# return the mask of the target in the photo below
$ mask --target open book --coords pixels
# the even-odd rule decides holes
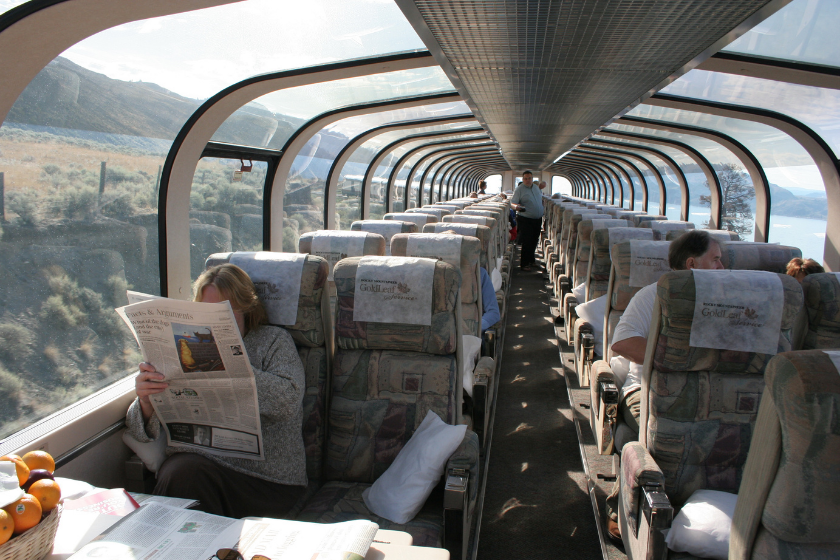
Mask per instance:
[[[126,516],[73,555],[70,560],[94,558],[108,558],[112,560],[132,560],[151,557],[157,560],[205,560],[223,548],[236,548],[247,560],[257,553],[275,560],[363,560],[378,529],[375,523],[362,520],[331,524],[323,524],[262,518],[248,518],[237,520],[155,503],[148,503]]]

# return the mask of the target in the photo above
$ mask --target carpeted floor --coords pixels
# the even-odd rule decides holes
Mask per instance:
[[[533,267],[529,273],[514,268],[508,306],[507,327],[504,350],[477,558],[481,560],[509,559],[599,559],[601,552],[592,507],[587,492],[575,428],[572,418],[548,304],[548,289],[542,267]]]

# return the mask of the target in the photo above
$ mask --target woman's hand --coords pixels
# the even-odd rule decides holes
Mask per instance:
[[[156,371],[155,367],[147,362],[144,362],[139,365],[140,372],[135,379],[135,390],[139,400],[144,419],[144,421],[148,421],[154,412],[150,399],[150,395],[161,393],[169,386],[164,380],[164,375]]]

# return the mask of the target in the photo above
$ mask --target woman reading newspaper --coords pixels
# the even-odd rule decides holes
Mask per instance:
[[[237,518],[249,516],[283,518],[303,494],[307,482],[302,434],[302,402],[305,384],[304,369],[290,334],[280,327],[265,325],[267,317],[252,281],[243,270],[233,264],[223,264],[205,271],[194,284],[195,301],[209,303],[230,302],[255,376],[266,461],[216,456],[196,448],[167,448],[168,457],[159,469],[154,494],[200,500],[198,508],[208,513]],[[136,380],[136,399],[128,409],[126,421],[129,435],[140,442],[149,442],[165,436],[149,399],[150,395],[164,391],[168,385],[151,364],[143,362]]]

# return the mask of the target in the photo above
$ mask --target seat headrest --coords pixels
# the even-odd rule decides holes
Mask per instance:
[[[661,215],[655,215],[644,214],[638,215],[633,217],[633,222],[636,227],[641,227],[641,224],[647,221],[654,220],[658,221],[661,220],[667,220],[667,216]]]
[[[709,371],[723,373],[761,373],[774,353],[733,350],[725,346],[744,344],[761,345],[773,327],[774,317],[778,317],[778,332],[773,334],[776,353],[791,350],[791,332],[797,315],[803,304],[802,290],[797,281],[790,276],[751,271],[697,271],[703,274],[702,278],[696,278],[693,270],[666,272],[657,282],[657,297],[661,307],[662,322],[659,333],[659,342],[654,355],[654,367],[659,371]],[[690,343],[700,334],[705,341],[726,330],[733,332],[717,349]],[[698,301],[697,285],[703,286],[702,300]],[[779,295],[771,300],[767,295],[771,293]],[[738,288],[733,290],[731,282],[737,282]],[[695,327],[694,321],[703,326],[702,330]],[[755,276],[766,274],[761,280]]]
[[[302,271],[295,261],[264,261],[261,265],[262,270],[275,271],[277,275],[287,281],[289,274],[299,279],[299,285],[296,321],[293,325],[278,325],[288,330],[297,345],[307,347],[319,347],[325,344],[326,336],[322,311],[322,298],[328,275],[328,265],[325,259],[312,255],[304,255],[303,260]],[[247,273],[252,274],[247,264],[237,258],[238,254],[244,256],[248,254],[244,252],[215,253],[208,257],[205,264],[207,268],[231,262],[231,259]],[[266,287],[262,289],[260,283],[255,281],[258,293],[262,299],[264,294],[272,290]]]
[[[442,261],[432,262],[433,272],[430,286],[407,287],[419,296],[431,290],[431,314],[430,325],[360,321],[354,320],[358,270],[363,259],[374,259],[374,257],[354,257],[340,261],[335,268],[334,275],[338,297],[335,332],[337,346],[343,349],[373,349],[424,352],[440,355],[453,354],[456,348],[456,328],[455,311],[457,295],[461,285],[461,274],[459,269]],[[383,265],[398,268],[402,266],[411,267],[418,259],[403,257],[376,257]],[[370,290],[387,296],[386,288],[381,287]],[[387,290],[393,287],[386,278],[381,278],[383,287],[387,283]],[[393,284],[394,294],[399,285]],[[363,282],[371,286],[377,282]]]
[[[765,243],[741,241],[721,241],[720,245],[722,255],[721,260],[725,268],[736,270],[761,270],[778,273],[785,273],[788,262],[795,257],[801,257],[801,250],[796,247]]]
[[[419,212],[403,212],[399,213],[387,213],[382,217],[386,220],[390,220],[405,221],[413,223],[417,226],[419,232],[426,223],[433,223],[438,221],[438,218],[433,214],[426,214]]]
[[[735,232],[723,230],[715,230],[701,229],[711,236],[711,237],[719,242],[739,241],[740,239],[739,235]],[[673,230],[666,233],[665,240],[672,241],[677,239],[691,230],[687,229],[681,230]]]
[[[840,282],[836,273],[817,273],[806,276],[802,282],[805,306],[808,317],[808,329],[802,349],[831,349],[840,348]]]

